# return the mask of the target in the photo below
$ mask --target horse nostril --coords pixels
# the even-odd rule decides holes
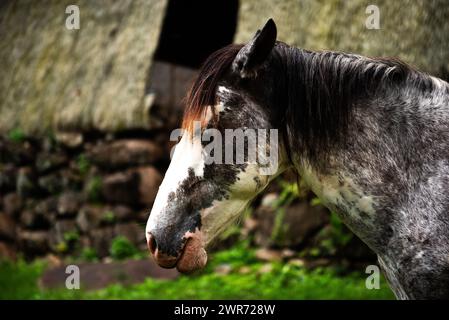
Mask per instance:
[[[150,233],[149,232],[148,245],[149,250],[153,256],[157,248],[157,243],[155,237]]]
[[[152,255],[154,259],[158,264],[160,266],[164,268],[172,268],[175,266],[178,259],[178,256],[172,256],[169,254],[160,251],[160,247],[159,249],[158,246],[156,239],[154,235],[150,233],[148,233],[148,240],[147,244],[150,252]]]

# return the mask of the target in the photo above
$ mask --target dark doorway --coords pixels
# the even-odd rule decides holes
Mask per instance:
[[[198,68],[201,64],[211,53],[228,44],[232,43],[236,29],[238,10],[239,5],[238,0],[169,0],[157,49],[155,53],[155,60],[162,61],[194,68]]]

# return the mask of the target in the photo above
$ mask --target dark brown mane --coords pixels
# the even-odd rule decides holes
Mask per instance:
[[[424,91],[433,90],[434,86],[430,77],[415,70],[397,59],[371,58],[338,52],[315,52],[291,47],[281,42],[277,42],[270,59],[270,67],[274,78],[273,97],[269,104],[271,108],[280,114],[273,125],[282,130],[287,147],[294,144],[307,157],[317,163],[326,159],[332,149],[337,149],[345,143],[346,131],[351,122],[354,106],[361,99],[368,99],[374,96],[380,99],[393,99],[400,96],[401,90]],[[182,126],[187,132],[192,133],[194,121],[200,121],[202,129],[206,122],[207,107],[216,105],[216,93],[218,84],[223,78],[243,45],[230,45],[213,53],[205,62],[187,96],[185,112]]]
[[[331,151],[340,149],[345,145],[345,141],[355,105],[364,105],[373,98],[400,102],[402,91],[421,92],[433,90],[434,86],[430,77],[415,70],[398,59],[378,58],[370,58],[357,55],[331,51],[316,52],[295,48],[278,42],[273,53],[275,68],[281,71],[276,79],[274,91],[278,97],[276,107],[284,110],[284,118],[282,122],[289,130],[289,141],[286,145],[294,145],[315,164],[326,161]]]
[[[205,114],[207,110],[207,106],[212,106],[216,104],[216,89],[220,80],[231,65],[235,57],[243,45],[231,44],[215,52],[205,61],[200,70],[197,77],[187,95],[186,104],[182,126],[187,132],[192,132],[194,121],[201,121],[204,125]]]

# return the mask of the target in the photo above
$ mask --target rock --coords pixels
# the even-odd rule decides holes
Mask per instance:
[[[249,274],[251,272],[251,268],[248,266],[242,266],[238,271],[239,274]]]
[[[88,235],[81,235],[79,241],[79,247],[82,248],[91,248],[92,246],[92,242]]]
[[[123,285],[129,285],[135,283],[142,283],[146,278],[159,279],[175,279],[180,274],[174,269],[166,269],[159,267],[153,259],[135,260],[129,260],[121,262],[110,261],[109,259],[108,263],[101,262],[93,263],[82,262],[77,264],[80,270],[80,287],[84,290],[98,289],[106,287],[110,285],[119,283]],[[45,288],[65,288],[65,282],[68,275],[65,273],[66,267],[64,264],[55,268],[50,268],[45,271],[39,282]]]
[[[13,163],[19,166],[25,166],[30,165],[34,162],[36,151],[36,149],[29,141],[17,142],[2,140],[0,140],[0,163]]]
[[[49,234],[45,231],[31,231],[19,230],[18,235],[19,245],[22,251],[29,255],[39,255],[47,253],[49,250]]]
[[[15,261],[17,257],[16,250],[15,246],[11,244],[3,242],[0,242],[0,261],[2,261],[2,259],[11,260]]]
[[[11,216],[14,217],[18,215],[22,209],[23,207],[23,201],[21,197],[16,193],[8,193],[10,194],[6,194],[3,198],[3,209],[6,214]]]
[[[84,179],[83,175],[79,173],[79,168],[74,169],[70,168],[65,168],[59,171],[59,172],[62,178],[64,188],[66,189],[75,190],[82,190]]]
[[[47,267],[50,268],[56,268],[62,266],[63,262],[59,257],[55,255],[50,253],[45,258],[45,259],[47,263]]]
[[[48,172],[61,167],[65,164],[67,163],[68,159],[66,155],[66,154],[61,151],[45,152],[43,151],[38,154],[36,160],[35,164],[37,169],[39,173],[43,173]]]
[[[57,209],[58,215],[65,216],[75,216],[80,208],[82,204],[83,200],[83,198],[81,194],[69,191],[68,191],[59,196],[57,205]]]
[[[49,243],[52,250],[61,253],[70,248],[62,248],[58,246],[64,243],[68,246],[75,244],[79,239],[79,234],[74,220],[57,220],[50,231],[49,238]]]
[[[134,211],[128,207],[123,205],[120,205],[113,207],[111,210],[114,214],[117,220],[117,221],[124,222],[131,220],[134,218],[135,218]]]
[[[269,193],[265,195],[264,196],[261,201],[261,206],[268,207],[273,207],[278,199],[279,199],[279,195],[276,193]]]
[[[77,225],[79,229],[83,232],[88,232],[93,229],[103,226],[114,224],[117,222],[125,222],[133,219],[134,215],[131,209],[125,206],[120,205],[113,207],[109,206],[91,205],[84,205],[79,211],[76,220]]]
[[[322,206],[310,206],[308,202],[303,201],[291,205],[285,208],[277,209],[261,206],[255,211],[254,218],[258,220],[258,225],[255,231],[255,241],[257,245],[268,247],[268,246],[285,247],[296,247],[300,245],[328,222],[329,218],[328,210]]]
[[[52,220],[57,213],[57,208],[58,200],[56,196],[52,196],[52,197],[47,198],[39,202],[35,205],[35,212],[49,218],[49,220]]]
[[[101,259],[102,263],[107,264],[111,264],[115,261],[114,260],[112,257],[108,256],[106,258],[105,256],[102,260]]]
[[[164,156],[162,148],[151,141],[143,140],[135,140],[127,139],[125,140],[120,140],[109,143],[96,146],[89,152],[88,156],[91,161],[97,165],[109,169],[115,169],[152,164],[160,160]]]
[[[328,259],[324,258],[321,258],[313,260],[308,260],[305,265],[306,267],[310,269],[314,269],[320,267],[324,267],[328,266],[332,264],[332,261]]]
[[[29,167],[23,167],[19,169],[19,170],[17,178],[17,184],[16,186],[17,192],[20,196],[25,197],[31,197],[36,196],[37,193],[38,195],[38,189],[35,172]]]
[[[20,222],[24,228],[31,230],[45,230],[50,228],[50,220],[45,214],[34,211],[36,210],[30,209],[26,209],[21,212],[20,218]]]
[[[306,201],[289,207],[286,210],[284,222],[288,225],[286,241],[286,245],[295,246],[301,243],[309,236],[325,225],[329,220],[329,210],[320,205],[310,206]]]
[[[104,178],[102,184],[102,195],[109,203],[127,204],[133,206],[140,205],[150,206],[154,202],[159,186],[162,181],[162,177],[158,171],[153,167],[140,167],[142,168],[133,169],[109,175]]]
[[[15,191],[16,189],[16,183],[17,169],[11,164],[5,164],[5,165],[0,163],[0,192],[1,194],[5,194],[8,192]]]
[[[11,216],[5,214],[4,212],[0,212],[0,242],[1,240],[14,241],[15,239],[15,229],[16,225],[14,221],[11,217]]]
[[[243,223],[242,233],[247,236],[248,235],[252,233],[256,230],[257,230],[258,224],[258,220],[251,217],[249,217],[245,219]]]
[[[152,205],[154,201],[158,191],[159,187],[162,182],[162,177],[160,173],[153,167],[143,167],[136,170],[139,172],[140,177],[139,192],[140,203],[148,207]]]
[[[288,261],[288,265],[289,264],[296,267],[304,267],[305,265],[305,261],[302,259],[294,258],[296,259],[291,259]]]
[[[257,272],[259,274],[263,274],[270,273],[273,269],[273,267],[271,263],[267,263],[263,265],[262,265]]]
[[[39,177],[38,182],[39,187],[43,190],[48,194],[57,194],[61,192],[64,188],[64,182],[61,176],[60,172],[55,172]]]
[[[337,250],[336,255],[343,258],[347,258],[352,261],[371,261],[376,262],[377,258],[376,254],[361,240],[357,236],[353,235],[349,241],[344,245],[338,247]],[[348,230],[347,232],[352,232]]]
[[[221,275],[226,275],[232,272],[232,266],[228,264],[222,264],[218,266],[214,269],[214,271],[215,273]]]
[[[142,227],[140,226],[136,223],[127,223],[123,224],[117,224],[114,229],[117,236],[122,236],[126,237],[129,241],[135,245],[138,245],[142,243],[146,244],[145,230],[143,226]]]
[[[296,254],[296,252],[292,250],[287,248],[288,249],[283,249],[281,253],[282,258],[285,259],[289,259],[295,256]]]
[[[98,227],[102,224],[105,213],[105,208],[101,206],[88,205],[84,205],[79,211],[76,220],[77,225],[79,229],[83,232],[87,232]]]
[[[113,174],[107,176],[103,178],[101,187],[103,196],[106,201],[112,203],[120,203],[124,204],[135,205],[139,203],[139,188],[140,178],[138,172],[134,170],[129,170],[125,172],[120,172]]]
[[[83,137],[82,133],[74,132],[57,132],[56,131],[55,136],[56,141],[65,146],[72,149],[77,148],[81,146],[83,142]]]
[[[261,249],[256,250],[255,254],[257,259],[264,261],[272,262],[273,261],[281,261],[282,259],[282,254],[281,252],[277,250],[273,250],[265,248],[261,248]]]
[[[150,209],[152,208],[146,208],[144,209],[139,211],[136,216],[136,221],[140,223],[146,223],[148,219],[150,214]]]
[[[256,245],[263,247],[268,247],[273,246],[272,234],[274,230],[274,224],[276,213],[276,209],[263,206],[259,206],[254,212],[251,218],[256,221],[252,223],[254,227],[250,230],[254,233],[254,241]]]
[[[95,229],[90,232],[92,242],[92,246],[96,251],[99,257],[101,258],[109,255],[109,251],[113,240],[116,236],[116,234],[113,227],[107,227]]]

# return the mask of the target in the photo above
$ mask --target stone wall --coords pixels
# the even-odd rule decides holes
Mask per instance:
[[[97,132],[87,132],[79,136],[49,136],[39,139],[18,135],[0,138],[0,257],[15,258],[19,256],[33,258],[49,254],[82,258],[87,251],[99,258],[108,258],[111,254],[111,246],[117,237],[124,237],[143,252],[147,250],[144,228],[164,173],[168,167],[170,151],[174,144],[168,140],[168,127],[159,130],[108,134]],[[255,200],[250,214],[245,214],[240,227],[232,226],[221,237],[212,250],[230,247],[238,240],[251,240],[254,246],[271,250],[269,255],[263,251],[261,258],[276,256],[286,250],[293,250],[312,257],[342,257],[354,260],[372,258],[367,247],[342,226],[334,227],[327,209],[316,203],[312,194],[304,190],[299,193],[296,187],[296,176],[288,172],[271,184],[267,190]]]
[[[164,139],[165,135],[156,132],[141,138],[115,137],[100,135],[82,138],[84,143],[67,145],[50,137],[42,139],[25,138],[18,140],[0,139],[0,255],[13,256],[19,251],[27,257],[33,257],[51,252],[61,255],[79,255],[84,248],[92,248],[100,258],[108,256],[112,241],[116,236],[124,236],[137,247],[146,249],[144,227],[164,172],[168,162],[167,155],[169,146]]]

